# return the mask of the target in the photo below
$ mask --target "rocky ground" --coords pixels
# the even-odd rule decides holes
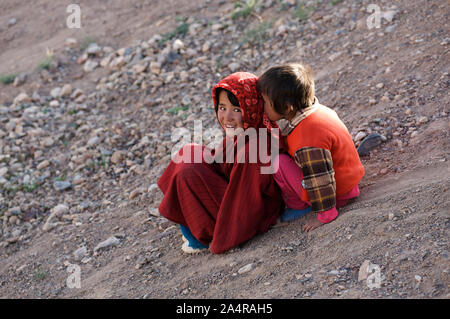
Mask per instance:
[[[380,28],[367,28],[369,1],[259,1],[256,6],[238,6],[230,1],[131,1],[126,6],[114,0],[107,9],[99,1],[79,2],[87,23],[79,31],[65,28],[65,6],[46,0],[37,1],[35,14],[29,13],[25,1],[6,0],[0,4],[0,45],[4,48],[0,62],[0,262],[0,296],[4,298],[416,298],[449,298],[449,119],[449,8],[448,1],[376,1],[383,13]],[[162,196],[155,184],[169,162],[174,142],[170,139],[174,129],[184,127],[193,132],[194,120],[201,120],[204,129],[217,127],[211,100],[211,87],[229,73],[240,70],[260,74],[271,65],[289,61],[304,61],[314,69],[319,102],[335,109],[351,131],[356,145],[369,133],[378,132],[388,140],[362,160],[367,172],[361,183],[361,197],[340,211],[340,218],[307,234],[299,230],[305,218],[278,226],[223,255],[185,255],[181,250],[182,240],[178,227],[159,216],[157,208]],[[381,281],[380,287],[369,288],[364,266],[369,262],[377,267]],[[74,264],[80,268],[81,288],[66,284]],[[62,11],[62,17],[54,17],[49,13]]]

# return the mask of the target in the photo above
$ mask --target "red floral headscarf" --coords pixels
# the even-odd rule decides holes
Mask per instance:
[[[242,72],[236,72],[223,79],[213,87],[212,94],[215,110],[217,115],[218,106],[217,105],[217,96],[216,92],[218,88],[226,89],[235,95],[239,102],[242,113],[243,125],[244,130],[250,127],[257,128],[268,128],[269,130],[273,128],[278,128],[278,125],[274,122],[270,121],[264,112],[263,105],[263,100],[261,95],[258,91],[256,86],[258,77],[252,73]]]

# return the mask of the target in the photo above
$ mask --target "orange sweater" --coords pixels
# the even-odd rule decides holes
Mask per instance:
[[[339,118],[335,111],[323,105],[319,104],[318,108],[299,123],[287,137],[288,151],[292,158],[295,158],[294,154],[300,149],[304,147],[314,147],[330,150],[333,162],[333,169],[335,173],[336,187],[336,197],[344,195],[353,189],[360,181],[364,175],[364,169],[352,139],[345,125]],[[301,199],[304,201],[310,201],[306,190],[302,189]]]

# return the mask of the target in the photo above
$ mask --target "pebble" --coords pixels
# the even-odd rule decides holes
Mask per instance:
[[[18,87],[22,85],[26,82],[27,78],[27,74],[25,73],[20,73],[19,75],[15,77],[13,84],[14,87]]]
[[[397,11],[393,10],[389,10],[384,12],[383,13],[383,17],[390,22],[392,22],[394,18],[397,13]]]
[[[57,87],[55,88],[50,91],[50,95],[54,98],[58,98],[60,96],[61,88],[59,87]]]
[[[80,261],[86,256],[87,252],[87,249],[84,245],[73,252],[74,258],[76,261]]]
[[[116,164],[120,163],[124,158],[123,152],[121,151],[115,151],[111,157],[111,163]]]
[[[7,172],[8,174],[8,168],[6,167],[2,167],[4,168],[0,168],[0,177],[6,176]]]
[[[18,218],[17,216],[10,216],[9,219],[9,223],[15,225],[18,219]]]
[[[120,240],[117,238],[113,236],[100,243],[94,248],[94,252],[113,246],[116,246],[120,244]]]
[[[72,91],[72,86],[69,84],[65,84],[61,89],[59,93],[59,96],[65,98],[65,97],[69,97],[71,95]]]
[[[13,104],[17,105],[18,104],[23,103],[27,103],[31,102],[31,100],[29,96],[25,93],[20,93],[14,100]]]
[[[184,44],[180,39],[176,39],[173,44],[173,50],[177,51],[182,49],[184,48]]]
[[[43,139],[41,144],[46,147],[50,147],[53,146],[54,142],[53,138],[49,137]]]
[[[238,71],[239,67],[240,69],[240,65],[238,63],[232,62],[234,63],[230,63],[228,66],[231,72],[235,72]]]
[[[342,55],[342,52],[337,52],[333,53],[333,54],[329,56],[329,60],[332,62],[336,60],[336,59]]]
[[[251,264],[248,264],[242,267],[238,270],[238,274],[243,274],[248,272],[254,269],[255,268],[255,264],[253,263],[249,263]]]
[[[45,160],[40,163],[39,164],[37,167],[38,170],[41,170],[47,168],[50,164],[51,163],[47,160]]]
[[[130,191],[129,198],[130,200],[135,198],[139,196],[142,192],[142,190],[140,189],[137,189],[133,190],[131,193]]]
[[[69,47],[70,48],[75,48],[77,46],[78,42],[75,38],[66,38],[65,42],[65,46]]]
[[[96,145],[100,142],[100,138],[97,136],[96,136],[92,137],[92,138],[88,140],[87,145],[89,147],[95,146]]]
[[[209,51],[211,47],[211,43],[208,41],[204,43],[202,47],[202,52],[205,53]]]
[[[60,104],[58,100],[52,100],[49,104],[49,106],[54,107],[54,108],[59,107]]]
[[[157,75],[161,73],[161,63],[157,62],[151,62],[150,65],[150,70],[152,73],[157,74]]]
[[[72,187],[72,184],[68,181],[55,181],[53,185],[55,189],[59,191],[63,191],[68,189]]]
[[[14,26],[17,22],[17,18],[13,17],[14,18],[10,18],[8,21],[8,27]]]
[[[102,50],[98,45],[97,43],[90,43],[87,49],[86,48],[86,53],[88,53],[88,55],[92,55],[94,56],[99,54]]]
[[[365,138],[367,135],[367,133],[360,131],[360,133],[359,131],[355,137],[355,142],[358,142]]]
[[[429,117],[423,116],[422,116],[418,118],[417,121],[418,124],[423,124],[427,123],[429,119],[427,118]]]
[[[66,213],[69,212],[69,207],[67,205],[63,204],[59,204],[53,208],[51,212],[55,214],[55,216],[61,216]]]
[[[83,68],[84,72],[91,72],[96,68],[100,65],[99,64],[97,61],[91,60],[87,60],[84,64]]]

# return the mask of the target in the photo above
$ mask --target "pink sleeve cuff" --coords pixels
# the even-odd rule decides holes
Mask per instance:
[[[335,206],[332,209],[321,212],[320,211],[317,215],[317,219],[321,222],[324,223],[328,223],[334,220],[338,216],[338,212]]]

